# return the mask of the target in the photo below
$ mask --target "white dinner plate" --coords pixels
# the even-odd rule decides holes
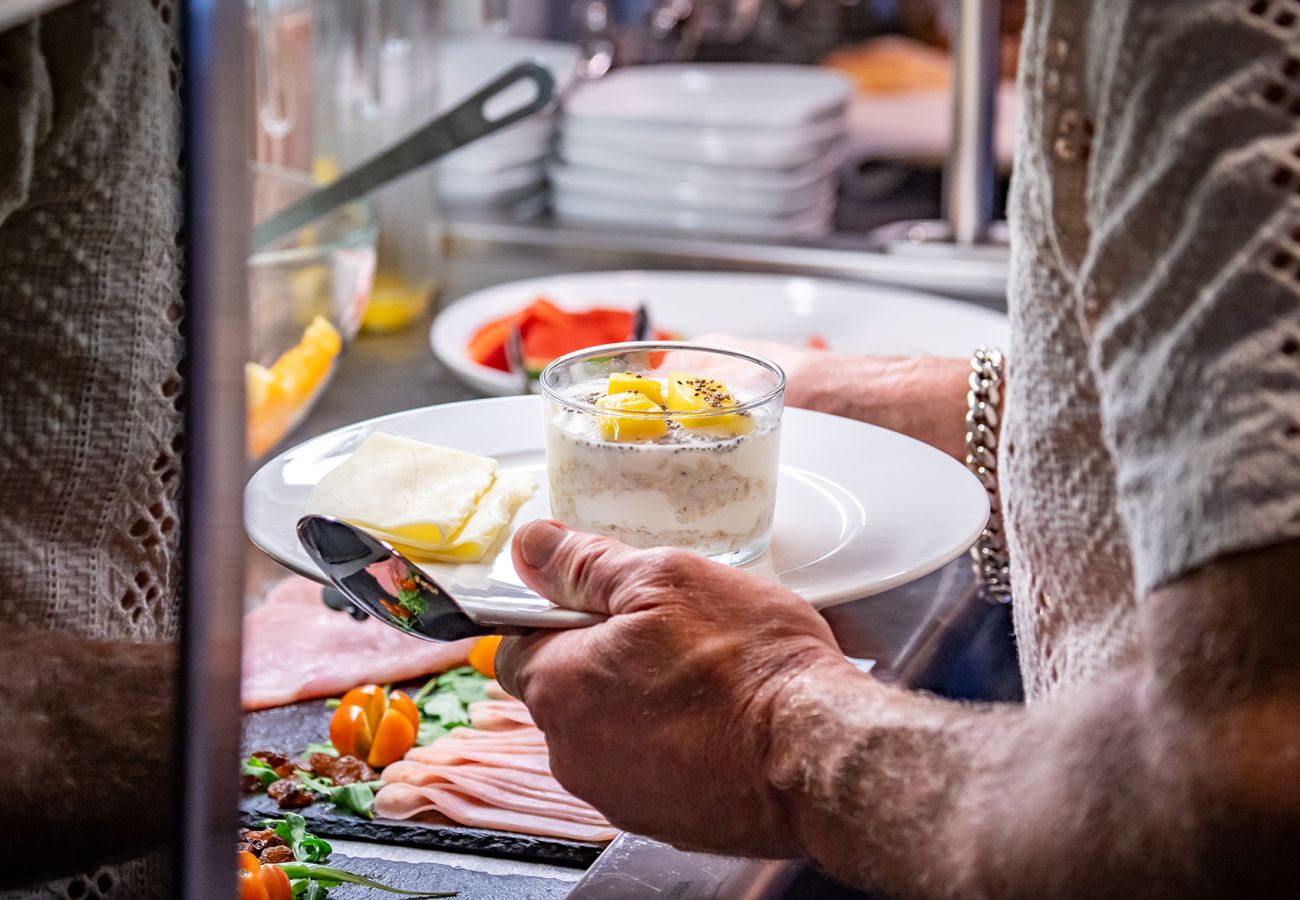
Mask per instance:
[[[966,303],[908,290],[831,280],[766,274],[620,271],[567,274],[505,283],[466,296],[450,304],[435,319],[430,336],[434,354],[465,383],[489,395],[508,395],[518,391],[518,379],[504,372],[474,363],[465,352],[468,341],[484,323],[520,310],[541,295],[573,312],[597,306],[632,309],[645,301],[653,325],[689,340],[712,332],[799,344],[814,336],[823,337],[834,351],[865,354],[967,357],[980,344],[1005,348],[1009,345],[1009,325],[1004,315]]]
[[[756,238],[766,240],[810,240],[826,236],[831,229],[835,205],[833,196],[813,206],[788,215],[780,216],[657,204],[641,201],[633,202],[575,190],[558,183],[552,185],[552,208],[558,220],[586,225],[610,225],[623,228]]]
[[[774,535],[771,549],[745,568],[779,581],[819,608],[870,596],[924,576],[957,557],[973,543],[986,522],[989,509],[985,490],[962,465],[934,448],[893,432],[848,419],[788,408],[783,421]],[[539,491],[517,513],[512,527],[548,515],[541,397],[521,396],[442,405],[404,412],[347,426],[300,444],[266,463],[245,488],[245,529],[254,543],[284,566],[316,580],[324,580],[298,543],[295,528],[313,486],[374,431],[407,437],[496,458],[501,467],[531,471],[538,479]],[[467,565],[426,564],[429,573],[455,594],[458,585],[490,588],[491,582],[519,585],[505,540],[489,563]],[[508,625],[546,627],[558,611],[540,597],[534,606],[516,603],[507,613],[486,604],[465,609],[473,618]]]
[[[660,160],[607,150],[587,143],[569,141],[562,134],[558,144],[560,157],[565,163],[607,171],[634,178],[670,179],[745,189],[781,191],[802,189],[826,179],[843,163],[834,153],[811,163],[786,169],[771,169],[708,165],[703,163],[688,163]]]
[[[846,104],[852,91],[852,82],[838,73],[809,66],[722,63],[716,64],[664,64],[617,69],[597,81],[577,85],[566,102],[565,111],[569,119],[700,125],[722,125],[767,127],[794,126],[834,114]]]
[[[792,190],[769,190],[648,176],[630,177],[623,173],[573,164],[556,164],[549,169],[551,180],[559,190],[596,196],[608,201],[622,201],[630,205],[645,203],[656,204],[669,200],[678,208],[706,211],[726,211],[763,216],[789,216],[813,207],[824,206],[835,197],[834,175],[829,175],[809,185]]]
[[[789,138],[776,132],[763,139],[736,140],[725,136],[703,132],[687,138],[676,134],[647,132],[635,139],[596,131],[592,137],[577,137],[574,129],[566,126],[561,129],[563,147],[582,143],[605,154],[624,155],[637,160],[645,159],[689,165],[695,164],[750,169],[784,170],[809,165],[831,157],[839,164],[845,157],[848,136],[840,134],[809,142]]]

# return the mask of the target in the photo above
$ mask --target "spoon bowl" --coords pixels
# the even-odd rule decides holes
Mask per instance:
[[[297,521],[297,533],[302,546],[327,580],[357,608],[387,625],[426,640],[443,642],[494,634],[510,635],[528,633],[536,628],[490,622],[492,606],[518,607],[522,600],[537,601],[537,595],[523,587],[506,588],[498,585],[493,596],[480,589],[459,600],[420,565],[413,563],[387,543],[353,525],[330,516],[308,515]],[[543,619],[547,628],[581,627],[603,621],[603,617],[567,610],[553,610]]]

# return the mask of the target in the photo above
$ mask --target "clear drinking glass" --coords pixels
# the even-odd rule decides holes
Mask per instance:
[[[611,536],[636,547],[668,546],[689,549],[728,564],[742,564],[761,554],[771,542],[776,492],[785,374],[774,362],[742,352],[675,342],[636,342],[597,347],[564,356],[548,365],[541,375],[551,512],[555,519],[585,531]],[[692,411],[619,409],[598,405],[614,375],[638,375],[655,383],[668,406],[670,382],[678,378],[676,393],[700,398],[704,408]],[[723,382],[726,393],[709,382]]]

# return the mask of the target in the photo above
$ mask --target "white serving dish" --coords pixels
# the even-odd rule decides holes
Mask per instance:
[[[605,139],[630,142],[652,137],[663,140],[670,139],[681,143],[720,142],[732,144],[764,143],[773,146],[797,146],[820,142],[846,133],[847,125],[845,115],[838,114],[830,117],[790,126],[710,126],[619,120],[576,119],[567,117],[562,120],[563,130],[577,140],[592,139],[598,140]]]
[[[522,309],[538,297],[545,297],[564,310],[578,311],[597,306],[630,309],[646,302],[652,324],[689,340],[711,333],[800,344],[815,336],[828,340],[834,351],[859,354],[967,357],[975,345],[1008,348],[1010,331],[1007,316],[969,303],[904,289],[826,279],[747,273],[614,271],[574,273],[510,282],[481,290],[450,303],[435,319],[429,335],[433,352],[461,380],[486,394],[503,395],[518,392],[518,379],[496,369],[476,364],[465,354],[468,341],[484,324]]]
[[[791,168],[765,168],[719,165],[663,160],[611,150],[590,142],[569,140],[561,133],[559,140],[559,155],[564,162],[634,176],[702,182],[763,190],[790,190],[809,186],[837,170],[842,163],[837,154],[831,154]]]
[[[833,115],[845,106],[852,92],[852,83],[840,74],[816,67],[763,64],[663,64],[617,69],[600,80],[579,85],[566,102],[566,114],[571,121],[588,119],[697,125],[780,127],[795,126]]]
[[[576,129],[565,123],[561,130],[566,146],[581,143],[613,153],[684,163],[704,163],[713,165],[784,169],[804,165],[832,156],[842,160],[844,134],[837,132],[810,142],[772,129],[766,134],[744,138],[722,130],[700,130],[692,132],[644,130],[635,136],[605,133],[599,128]]]
[[[557,188],[577,194],[595,195],[607,200],[658,203],[671,202],[680,208],[707,211],[733,212],[773,217],[789,216],[833,201],[835,196],[835,178],[830,174],[810,184],[791,189],[775,190],[726,184],[632,175],[577,165],[555,165],[550,168],[550,177]]]
[[[835,208],[834,199],[788,216],[769,216],[658,205],[637,201],[611,200],[553,185],[552,206],[560,221],[590,225],[612,225],[699,234],[713,234],[771,240],[816,239],[829,233]]]

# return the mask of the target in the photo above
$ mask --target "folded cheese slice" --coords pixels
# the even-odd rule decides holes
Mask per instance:
[[[346,461],[324,476],[311,493],[305,511],[309,514],[331,515],[371,531],[405,547],[425,552],[441,549],[466,526],[496,478],[496,461],[465,452],[377,432],[366,439]]]
[[[440,548],[415,547],[407,544],[401,535],[376,532],[376,536],[388,541],[399,551],[415,559],[462,563],[479,562],[497,545],[519,507],[534,494],[537,486],[535,479],[529,473],[514,471],[499,471],[492,485],[479,501],[477,507],[463,527]]]

